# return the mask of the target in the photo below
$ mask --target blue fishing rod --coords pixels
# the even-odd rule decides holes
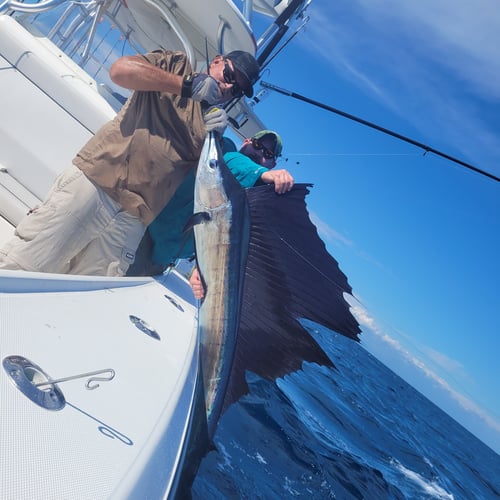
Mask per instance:
[[[262,87],[299,100],[337,114],[344,117],[374,129],[423,149],[425,153],[430,152],[441,157],[458,164],[496,181],[500,182],[500,178],[491,173],[449,155],[436,149],[398,133],[338,109],[296,93],[276,86],[267,82],[261,81],[260,83]]]

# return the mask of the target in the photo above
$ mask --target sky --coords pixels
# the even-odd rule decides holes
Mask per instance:
[[[329,250],[347,276],[354,292],[353,310],[363,327],[362,344],[374,355],[500,454],[500,393],[498,389],[500,340],[500,183],[419,148],[289,96],[267,91],[255,110],[267,126],[283,135],[284,151],[277,168],[287,168],[298,182],[311,182],[315,185],[307,199],[310,214]],[[310,22],[264,72],[261,80],[385,127],[500,177],[500,11],[494,1],[432,0],[405,2],[398,0],[313,0],[308,10]]]

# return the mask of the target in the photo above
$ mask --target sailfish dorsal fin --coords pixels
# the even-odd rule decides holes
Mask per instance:
[[[315,362],[332,367],[332,362],[313,338],[299,322],[298,318],[307,318],[355,340],[359,340],[360,326],[352,314],[343,293],[351,294],[352,290],[345,275],[340,269],[338,263],[328,252],[308,214],[305,199],[311,185],[297,183],[289,193],[277,196],[272,185],[260,186],[246,190],[251,226],[249,247],[245,273],[239,326],[231,375],[224,402],[224,410],[248,391],[244,373],[249,370],[265,378],[274,379],[301,368],[303,361]]]

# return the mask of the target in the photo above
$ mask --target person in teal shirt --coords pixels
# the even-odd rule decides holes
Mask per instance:
[[[127,272],[127,276],[140,276],[161,274],[169,265],[173,265],[178,258],[189,258],[194,255],[194,239],[190,231],[186,236],[183,231],[193,212],[193,199],[192,194],[194,190],[195,175],[192,171],[178,189],[173,197],[164,209],[148,227],[136,253],[136,259]],[[252,187],[263,183],[275,185],[275,191],[280,194],[287,192],[292,188],[294,181],[288,170],[282,169],[273,170],[282,151],[282,140],[278,133],[270,130],[262,130],[250,138],[245,139],[239,151],[230,139],[223,137],[222,147],[224,154],[224,161],[235,177],[244,188]]]

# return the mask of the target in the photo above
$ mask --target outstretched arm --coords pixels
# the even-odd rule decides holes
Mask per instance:
[[[162,69],[149,62],[141,56],[122,56],[110,67],[110,79],[119,86],[132,90],[139,91],[166,92],[191,98],[196,101],[205,101],[209,105],[220,102],[223,97],[218,81],[205,73],[197,73],[190,75],[178,75]],[[188,78],[190,84],[184,87],[183,82],[188,82]]]
[[[110,77],[113,82],[122,87],[133,90],[166,92],[178,94],[181,93],[183,77],[161,69],[150,63],[140,56],[123,56],[113,63],[110,69]]]
[[[294,184],[294,179],[288,171],[284,169],[278,170],[269,170],[262,173],[261,178],[262,181],[267,184],[275,184],[275,193],[282,194],[291,190]]]

